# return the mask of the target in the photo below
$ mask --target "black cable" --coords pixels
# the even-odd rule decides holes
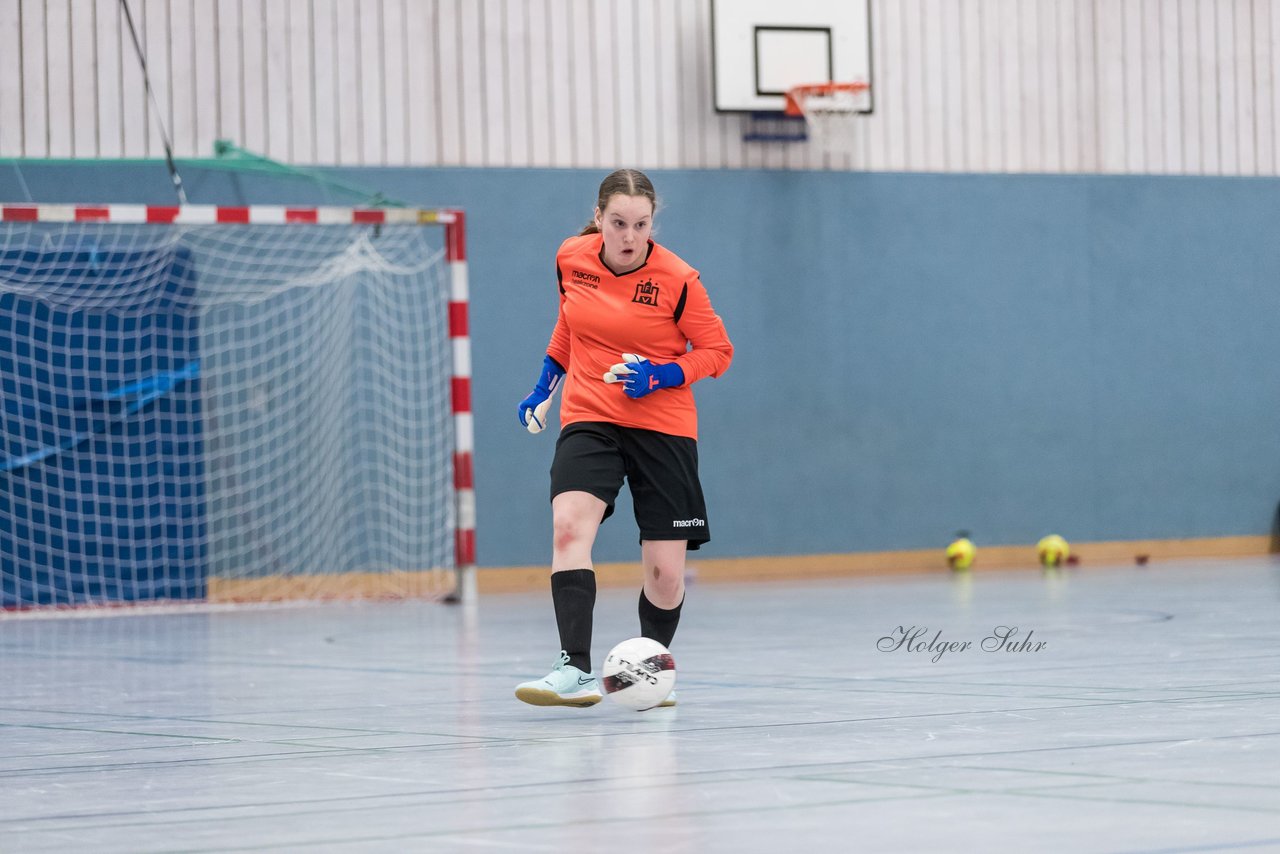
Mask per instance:
[[[150,82],[149,72],[145,56],[138,36],[127,0],[120,0],[144,77],[144,86],[158,124],[164,147],[167,167],[180,204],[187,205],[187,199],[180,174],[178,172],[173,158],[170,138]]]

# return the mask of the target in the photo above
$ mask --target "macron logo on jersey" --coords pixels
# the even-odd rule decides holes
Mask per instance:
[[[673,527],[679,528],[690,527],[705,527],[706,523],[704,519],[698,518],[683,520],[673,520]]]
[[[597,290],[601,280],[598,275],[592,274],[577,270],[573,270],[571,276],[574,282]]]

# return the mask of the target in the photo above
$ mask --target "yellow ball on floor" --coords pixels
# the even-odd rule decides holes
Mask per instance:
[[[1056,567],[1066,563],[1070,553],[1069,545],[1065,539],[1056,534],[1044,537],[1037,543],[1037,556],[1043,567]]]
[[[967,538],[959,538],[951,543],[946,550],[946,558],[948,563],[953,570],[966,570],[971,567],[976,556],[976,549],[973,543]]]

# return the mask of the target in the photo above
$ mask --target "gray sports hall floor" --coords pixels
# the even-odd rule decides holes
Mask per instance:
[[[545,673],[556,654],[550,605],[546,595],[491,595],[472,613],[422,602],[57,619],[0,618],[0,849],[6,852],[299,851],[862,851],[1171,852],[1280,849],[1280,562],[1258,559],[1073,570],[1056,576],[1034,571],[744,586],[694,585],[674,651],[679,669],[679,708],[634,714],[607,702],[587,710],[524,707],[511,696],[515,682]],[[613,642],[635,633],[634,592],[604,591],[597,612],[596,662]],[[918,640],[973,644],[942,654],[893,648],[899,628],[928,628]],[[998,626],[1016,626],[1027,649],[984,652],[980,645]]]

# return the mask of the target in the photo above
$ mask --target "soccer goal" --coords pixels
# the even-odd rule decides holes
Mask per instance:
[[[0,606],[7,609],[168,601],[234,602],[294,599],[429,597],[456,600],[474,596],[475,526],[464,214],[456,210],[341,208],[0,204],[0,389],[4,444],[0,458]]]

